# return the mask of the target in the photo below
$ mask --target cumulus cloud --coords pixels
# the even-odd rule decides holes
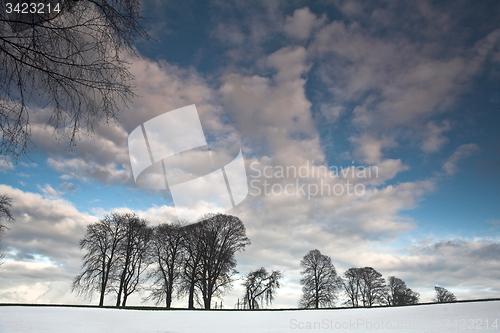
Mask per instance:
[[[7,252],[12,252],[12,256],[19,256],[23,257],[30,254],[35,254],[50,258],[54,261],[59,261],[78,252],[78,241],[84,233],[87,224],[95,222],[96,218],[86,213],[79,212],[72,203],[53,194],[55,190],[48,184],[42,189],[48,196],[16,189],[6,185],[0,185],[0,193],[4,193],[12,198],[13,205],[11,210],[15,220],[3,241]]]
[[[444,240],[425,242],[409,248],[409,255],[404,269],[415,272],[420,270],[423,274],[419,275],[419,281],[414,283],[422,286],[426,285],[444,285],[460,289],[456,296],[463,299],[471,296],[467,294],[486,295],[493,297],[500,294],[500,286],[496,277],[499,273],[499,265],[498,260],[500,252],[500,242],[491,240],[476,240],[472,241],[461,239],[444,239]]]
[[[434,152],[439,151],[441,147],[449,141],[443,134],[451,130],[451,127],[449,121],[445,121],[440,125],[432,121],[431,121],[426,125],[426,130],[422,131],[424,138],[422,144],[422,150],[425,152]]]
[[[285,21],[283,29],[285,33],[292,37],[302,40],[309,38],[313,30],[318,28],[325,22],[326,18],[325,16],[318,18],[315,14],[311,13],[310,9],[307,7],[303,7],[305,8],[295,10],[292,16],[288,16]]]
[[[63,281],[69,292],[71,280],[79,271],[81,254],[78,243],[83,236],[87,225],[96,222],[97,218],[86,213],[79,212],[72,203],[60,198],[57,191],[48,184],[41,188],[44,195],[20,190],[6,185],[0,185],[0,193],[10,196],[13,204],[11,209],[15,222],[9,225],[10,230],[5,234],[2,240],[6,256],[1,267],[0,284],[0,300],[5,301],[34,302],[37,298],[48,290],[47,286],[56,281]],[[57,302],[58,298],[50,301]]]
[[[163,61],[157,62],[146,58],[140,59],[136,57],[125,56],[131,63],[130,71],[135,77],[138,97],[129,108],[122,111],[119,116],[120,122],[111,122],[107,124],[99,124],[91,135],[82,134],[76,146],[68,150],[64,142],[55,139],[54,132],[46,123],[49,116],[49,110],[32,109],[32,139],[37,151],[45,151],[49,156],[46,161],[50,167],[58,172],[63,180],[97,181],[106,184],[121,184],[129,186],[135,186],[132,177],[127,145],[128,133],[146,121],[168,111],[192,104],[196,104],[206,135],[227,137],[231,135],[231,127],[222,125],[219,115],[221,110],[211,104],[215,93],[198,73],[193,70],[179,68]]]
[[[355,154],[365,162],[368,163],[380,163],[383,157],[382,149],[389,148],[397,146],[397,144],[393,138],[386,138],[378,139],[374,137],[369,134],[363,134],[360,138],[352,137],[351,141],[357,144]]]
[[[493,31],[471,46],[451,37],[452,32],[441,27],[447,26],[451,29],[461,29],[447,12],[425,2],[397,8],[392,4],[382,7],[372,3],[337,1],[337,6],[349,20],[337,20],[327,24],[314,34],[312,43],[308,48],[309,56],[317,60],[318,68],[315,73],[329,89],[338,106],[355,107],[349,121],[363,133],[368,131],[375,140],[383,140],[389,132],[397,143],[417,133],[412,137],[426,153],[438,151],[448,141],[444,135],[451,129],[449,121],[437,122],[432,120],[435,116],[453,112],[458,98],[484,69],[488,58],[494,51],[499,42],[499,31]],[[436,40],[446,40],[457,44],[452,52],[444,45],[437,45]],[[338,116],[339,108],[330,108],[333,120]],[[363,140],[359,140],[357,150],[363,150]],[[323,109],[323,114],[330,109]]]

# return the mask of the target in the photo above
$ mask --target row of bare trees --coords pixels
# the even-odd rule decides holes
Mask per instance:
[[[378,271],[371,267],[354,267],[347,270],[342,277],[338,276],[335,268],[330,257],[324,255],[318,250],[312,250],[303,257],[301,264],[303,269],[301,282],[303,286],[303,295],[299,303],[299,307],[308,308],[333,307],[338,297],[339,293],[343,291],[346,300],[343,304],[352,307],[370,307],[376,305],[387,305],[392,306],[414,304],[419,303],[420,294],[407,287],[404,281],[394,276],[388,276],[387,282]],[[436,297],[433,301],[439,303],[456,301],[457,299],[453,293],[442,287],[435,286]]]
[[[169,308],[175,296],[188,296],[188,308],[194,308],[195,301],[203,305],[206,310],[210,308],[213,297],[220,296],[232,286],[233,277],[237,272],[235,254],[250,244],[242,221],[234,216],[221,214],[204,216],[197,223],[191,224],[180,222],[149,227],[147,221],[132,213],[119,214],[115,213],[107,216],[96,223],[89,225],[85,236],[80,242],[81,248],[88,250],[83,258],[82,271],[73,281],[73,291],[90,297],[97,292],[100,296],[99,305],[103,306],[105,296],[110,293],[116,295],[116,306],[125,306],[128,298],[131,294],[141,289],[149,290],[151,294],[144,300],[153,300],[158,304],[165,302],[165,306]]]
[[[343,275],[343,277],[338,276],[335,268],[330,257],[324,255],[318,250],[312,250],[304,256],[301,262],[303,278],[301,280],[303,287],[303,295],[299,303],[299,307],[306,308],[332,307],[338,298],[338,294],[343,290],[346,300],[344,304],[353,307],[357,307],[361,306],[370,307],[377,304],[382,305],[397,305],[414,304],[418,302],[419,298],[419,294],[407,287],[404,281],[391,275],[386,282],[380,273],[371,267],[349,268]]]

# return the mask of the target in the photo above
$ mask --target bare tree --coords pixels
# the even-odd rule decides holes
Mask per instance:
[[[361,289],[361,277],[363,272],[363,268],[349,268],[344,274],[343,285],[345,293],[347,297],[346,304],[355,307],[359,307],[359,301]]]
[[[184,242],[183,245],[183,269],[179,289],[179,294],[188,294],[188,308],[193,309],[195,300],[198,300],[196,286],[201,279],[202,275],[201,268],[202,257],[204,256],[204,244],[200,240],[203,234],[203,229],[201,223],[196,223],[185,226],[182,230]]]
[[[153,285],[151,289],[151,293],[145,300],[155,300],[157,304],[164,301],[166,302],[166,308],[170,308],[172,302],[174,287],[180,279],[182,272],[182,262],[184,258],[184,246],[185,242],[184,235],[184,231],[180,223],[174,223],[172,224],[162,224],[154,228],[150,248],[151,258],[154,268],[148,276],[153,279]]]
[[[418,303],[420,295],[407,287],[404,281],[398,278],[393,276],[389,276],[388,280],[386,293],[384,298],[388,305],[399,305],[414,304]]]
[[[347,304],[353,307],[359,307],[361,298],[363,306],[367,306],[370,307],[377,303],[381,304],[384,300],[385,290],[385,280],[383,279],[381,274],[371,267],[366,267],[362,268],[351,268],[344,273],[344,279],[343,284],[345,293],[348,298]]]
[[[445,288],[443,287],[435,286],[436,298],[432,300],[437,303],[456,302],[457,300],[456,296]]]
[[[0,260],[3,259],[5,254],[3,253],[2,248],[1,238],[6,228],[8,227],[3,224],[3,220],[13,221],[14,219],[10,210],[12,205],[12,198],[7,195],[0,195]]]
[[[235,253],[244,249],[250,242],[246,235],[246,230],[241,220],[235,216],[220,214],[215,215],[210,214],[201,218],[201,232],[199,241],[201,244],[201,259],[199,267],[199,278],[196,284],[202,296],[203,304],[205,309],[210,309],[212,296],[221,296],[225,290],[230,289],[233,280],[232,276],[238,272],[235,270],[236,264]]]
[[[273,301],[278,288],[280,288],[280,284],[279,280],[283,278],[283,274],[277,270],[268,273],[264,267],[260,268],[247,274],[246,278],[244,279],[243,286],[245,287],[244,306],[249,309],[259,309],[259,300],[262,308],[264,300],[267,305]]]
[[[385,280],[383,279],[381,274],[371,267],[366,267],[362,269],[361,282],[361,287],[360,291],[363,298],[363,306],[367,306],[370,307],[377,303],[381,303],[383,300],[383,295],[385,288]]]
[[[305,308],[309,308],[332,307],[337,298],[337,294],[341,284],[341,280],[337,275],[336,270],[331,261],[331,258],[322,254],[319,250],[315,249],[306,254],[301,261],[301,265],[303,269],[301,273],[304,277],[300,280],[303,285],[303,296],[299,302],[299,306]]]
[[[122,229],[123,238],[118,247],[118,252],[117,273],[119,274],[116,278],[118,284],[116,306],[126,306],[127,297],[139,289],[142,281],[141,277],[149,265],[149,261],[147,257],[148,253],[148,247],[151,236],[151,230],[147,225],[147,221],[139,218],[133,213],[126,213],[121,216],[120,224]]]
[[[102,119],[107,121],[116,118],[116,113],[134,97],[130,81],[133,77],[128,70],[128,65],[119,55],[124,50],[133,51],[132,45],[139,37],[148,37],[141,23],[141,0],[61,0],[31,1],[43,5],[43,13],[20,13],[15,6],[24,3],[19,0],[12,0],[10,9],[4,4],[0,13],[0,130],[1,134],[0,155],[11,155],[15,157],[26,154],[31,137],[30,116],[29,109],[46,108],[49,115],[48,124],[68,139],[70,145],[75,144],[80,130],[92,131],[94,126]]]
[[[82,294],[91,298],[95,291],[100,294],[99,306],[103,306],[105,294],[111,289],[109,283],[117,270],[119,257],[118,253],[120,244],[125,237],[121,224],[122,216],[119,214],[112,214],[106,216],[98,222],[88,225],[85,237],[80,242],[81,249],[86,249],[87,251],[83,258],[82,268],[83,272],[76,276],[73,282],[72,291],[76,291],[79,295]]]

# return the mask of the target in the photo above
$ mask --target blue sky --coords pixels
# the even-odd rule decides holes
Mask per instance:
[[[92,136],[84,135],[72,150],[45,125],[46,110],[33,109],[33,144],[28,158],[0,166],[1,191],[13,196],[16,220],[2,240],[8,257],[0,270],[0,302],[88,302],[68,292],[70,279],[78,273],[80,256],[78,244],[86,226],[109,212],[134,210],[154,224],[176,220],[176,213],[168,191],[140,189],[134,182],[128,156],[127,135],[140,124],[165,112],[195,103],[208,141],[236,140],[241,147],[249,179],[253,179],[250,163],[264,167],[313,165],[329,167],[374,166],[380,170],[380,178],[353,180],[367,189],[361,196],[324,196],[250,195],[229,213],[241,217],[253,244],[237,257],[241,274],[259,267],[284,270],[285,280],[274,307],[294,307],[300,296],[300,258],[314,247],[331,257],[340,273],[353,266],[373,266],[386,277],[394,275],[402,278],[428,302],[437,283],[455,292],[459,298],[500,297],[500,248],[500,211],[498,186],[500,182],[500,44],[499,4],[494,1],[433,2],[353,1],[214,1],[200,2],[147,1],[144,7],[152,38],[137,45],[137,57],[126,55],[139,97],[119,115],[119,122],[100,126]],[[238,280],[234,290],[223,298],[228,305],[242,295]],[[272,178],[268,181],[282,187],[297,180]],[[321,179],[299,179],[302,184],[320,184]],[[326,180],[330,185],[345,184],[346,179]],[[193,217],[201,212],[195,209],[189,212]],[[130,302],[140,303],[141,294]]]

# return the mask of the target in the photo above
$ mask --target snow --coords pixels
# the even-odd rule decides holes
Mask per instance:
[[[96,308],[88,308],[21,306],[0,306],[0,333],[46,332],[71,333],[84,332],[88,333],[103,332],[146,332],[150,333],[197,332],[209,333],[234,332],[270,332],[274,333],[289,332],[383,332],[391,331],[398,332],[445,332],[486,331],[500,331],[500,301],[437,304],[403,307],[365,308],[326,310],[245,311],[197,310],[188,311],[184,310],[156,311]]]

